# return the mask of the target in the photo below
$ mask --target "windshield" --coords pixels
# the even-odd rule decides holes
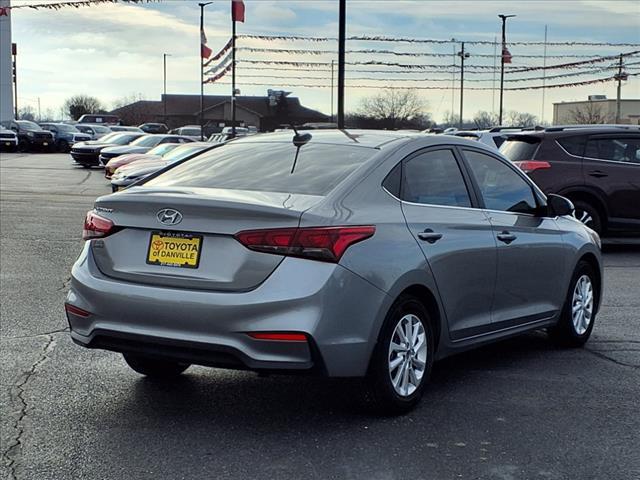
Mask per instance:
[[[55,125],[55,126],[59,131],[64,132],[80,133],[80,132],[75,126],[64,124],[57,124],[59,125]]]
[[[167,161],[173,162],[181,160],[193,154],[211,147],[211,145],[183,145],[164,156]]]
[[[510,160],[513,161],[517,161],[532,160],[534,157],[540,141],[539,137],[527,136],[519,136],[518,138],[512,137],[507,139],[500,147],[500,152]]]
[[[112,143],[118,145],[127,145],[131,143],[134,139],[139,138],[139,135],[126,133],[117,133],[119,134],[114,134],[115,136],[109,139],[109,143]],[[107,137],[102,137],[105,138]]]
[[[178,144],[174,144],[169,143],[165,144],[162,144],[157,146],[153,148],[147,152],[148,154],[153,155],[164,156],[174,149],[180,145]]]
[[[150,180],[146,185],[156,187],[198,187],[292,193],[314,195],[325,195],[356,169],[377,153],[377,150],[369,148],[327,144],[306,144],[300,148],[295,168],[296,147],[291,143],[232,143],[213,149],[179,165]]]
[[[93,128],[96,133],[108,133],[111,131],[108,127],[100,126],[94,126]]]
[[[163,139],[163,137],[152,135],[146,135],[148,136],[143,136],[139,138],[135,141],[131,143],[132,146],[141,147],[154,147],[160,143]]]
[[[192,136],[196,136],[200,135],[200,129],[196,129],[188,128],[190,129],[184,128],[182,129],[180,129],[180,134],[183,135]]]
[[[109,142],[114,139],[120,135],[119,133],[113,133],[106,135],[99,139],[101,140],[98,141],[103,142]]]
[[[36,124],[36,123],[29,121],[23,120],[22,120],[15,122],[17,123],[23,128],[27,130],[36,130],[38,131],[43,129]]]

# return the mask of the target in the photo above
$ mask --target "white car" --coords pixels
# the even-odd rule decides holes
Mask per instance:
[[[18,138],[15,132],[7,129],[1,126],[0,127],[0,149],[5,149],[11,151],[16,151],[18,146]]]
[[[90,135],[92,137],[91,140],[97,140],[113,132],[109,127],[105,125],[87,124],[81,124],[79,123],[74,125],[80,132]]]
[[[447,134],[467,138],[478,141],[494,149],[498,150],[500,146],[505,140],[508,135],[509,134],[521,131],[523,128],[515,127],[495,127],[488,130],[469,130],[465,131],[459,130]]]

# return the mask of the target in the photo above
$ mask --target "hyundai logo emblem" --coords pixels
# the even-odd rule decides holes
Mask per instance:
[[[158,211],[157,216],[158,221],[163,224],[168,225],[175,225],[181,222],[182,218],[182,215],[178,210],[168,208]]]

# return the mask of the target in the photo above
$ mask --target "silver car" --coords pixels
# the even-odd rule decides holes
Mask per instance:
[[[572,203],[560,196],[545,197],[526,175],[495,151],[475,142],[455,137],[392,132],[324,130],[301,134],[285,132],[243,138],[174,165],[121,192],[99,198],[85,219],[84,248],[74,267],[65,309],[76,344],[120,352],[135,371],[155,378],[178,375],[193,364],[264,371],[303,371],[343,377],[367,377],[374,403],[388,413],[402,413],[415,405],[423,393],[434,361],[467,349],[536,329],[546,329],[555,342],[576,347],[588,341],[601,300],[602,270],[598,235],[572,217]]]

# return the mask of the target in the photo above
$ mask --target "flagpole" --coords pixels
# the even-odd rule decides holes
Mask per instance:
[[[203,116],[204,102],[204,59],[202,49],[202,33],[204,30],[204,8],[213,2],[209,2],[205,3],[199,3],[200,11],[200,69],[200,129],[201,127],[200,140],[203,141],[204,139],[204,120]]]
[[[516,15],[509,15],[499,14],[498,16],[502,21],[502,38],[501,61],[500,91],[499,102],[499,116],[498,125],[502,125],[503,113],[503,103],[504,81],[504,69],[505,59],[506,37],[506,22],[507,18],[513,17]]]
[[[232,117],[232,137],[235,138],[236,134],[236,22],[235,17],[236,16],[232,15],[232,93],[231,97]]]

